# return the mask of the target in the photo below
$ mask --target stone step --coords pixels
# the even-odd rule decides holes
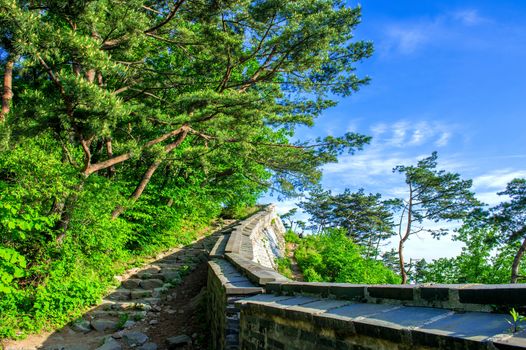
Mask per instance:
[[[147,298],[151,297],[155,297],[154,292],[155,289],[133,289],[119,288],[114,291],[105,298],[112,301],[120,301],[133,300]]]
[[[148,273],[136,273],[133,277],[134,279],[145,280],[158,279],[164,281],[164,282],[177,281],[181,279],[181,270],[179,269],[164,269],[162,272],[154,274]]]
[[[106,310],[122,310],[120,311],[129,310],[138,310],[149,311],[153,305],[156,305],[160,303],[160,298],[145,298],[143,299],[139,299],[132,301],[119,301],[105,300],[101,303],[97,309]]]
[[[188,266],[192,264],[193,263],[163,263],[157,262],[153,264],[152,265],[153,268],[157,268],[159,269],[157,273],[159,273],[163,271],[161,270],[168,269],[177,269],[185,267],[183,266]]]
[[[142,319],[147,316],[147,311],[141,310],[95,310],[88,313],[96,319],[101,319],[109,317],[115,317],[120,318],[127,314],[129,320],[133,320]]]

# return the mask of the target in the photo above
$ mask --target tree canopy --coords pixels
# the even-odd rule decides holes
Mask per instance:
[[[101,0],[72,1],[58,0],[0,0],[0,64],[2,68],[2,108],[0,114],[0,268],[2,294],[9,290],[12,299],[0,298],[0,323],[9,323],[8,331],[22,324],[19,315],[48,315],[48,319],[64,323],[63,314],[86,305],[110,279],[95,283],[95,275],[112,276],[111,268],[98,268],[127,259],[129,255],[184,241],[183,229],[203,224],[226,208],[233,210],[254,203],[259,195],[270,188],[288,195],[314,187],[319,180],[321,165],[336,161],[339,154],[360,150],[371,138],[355,133],[305,140],[294,137],[298,126],[313,126],[316,119],[340,97],[356,92],[370,80],[357,75],[355,64],[373,54],[372,43],[354,39],[353,33],[360,20],[360,7],[352,8],[342,0],[264,1],[227,0],[165,1],[135,0],[127,1]],[[80,300],[67,298],[68,291],[88,286]]]
[[[379,247],[381,241],[391,237],[394,233],[393,215],[391,205],[391,201],[381,201],[381,194],[365,194],[364,189],[359,189],[356,193],[347,188],[341,193],[332,195],[331,191],[324,191],[319,189],[311,192],[308,198],[304,201],[299,203],[300,208],[310,215],[310,220],[317,232],[321,232],[329,228],[336,228],[345,231],[347,236],[352,239],[355,243],[366,247],[366,254],[368,258],[377,256]]]

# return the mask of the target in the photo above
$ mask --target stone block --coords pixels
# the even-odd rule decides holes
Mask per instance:
[[[375,286],[367,286],[367,291],[370,297],[384,299],[391,299],[400,300],[404,301],[413,300],[414,286],[408,285],[377,285]]]
[[[446,286],[419,286],[420,294],[420,298],[428,302],[444,302],[449,300],[449,292],[450,288]]]
[[[157,288],[162,287],[164,283],[163,280],[157,279],[147,279],[143,280],[140,280],[140,287],[144,289],[153,289]]]
[[[509,305],[522,306],[526,307],[526,285],[522,284],[509,284],[505,285],[475,285],[459,289],[459,299],[461,303],[490,304],[499,306],[502,305],[504,306]]]
[[[131,278],[122,282],[121,284],[123,288],[132,289],[138,288],[141,281],[141,279]]]
[[[365,297],[365,290],[366,286],[364,285],[351,284],[339,283],[332,283],[329,287],[329,294],[339,299],[352,300],[363,300]]]

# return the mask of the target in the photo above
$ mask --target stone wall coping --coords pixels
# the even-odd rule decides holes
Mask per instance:
[[[249,279],[235,271],[235,268],[225,261],[221,259],[213,259],[208,262],[209,267],[222,285],[227,295],[247,295],[260,294],[264,291],[262,287],[254,285]]]
[[[485,285],[479,284],[457,284],[447,285],[443,284],[397,285],[368,285],[337,283],[283,282],[268,282],[265,286],[266,292],[284,295],[314,295],[322,297],[330,297],[347,300],[352,300],[370,303],[385,303],[442,308],[461,311],[502,312],[514,308],[521,310],[526,310],[526,284]]]
[[[277,272],[270,268],[265,267],[245,257],[238,254],[232,253],[225,253],[226,259],[230,262],[244,274],[254,283],[263,286],[271,282],[285,282],[289,281],[288,279]]]
[[[371,338],[388,342],[384,348],[398,348],[398,346],[387,346],[387,344],[404,344],[408,348],[467,349],[526,349],[526,330],[515,333],[510,333],[510,315],[473,312],[461,313],[442,309],[382,304],[368,304],[336,301],[332,299],[322,299],[313,297],[281,296],[260,295],[239,301],[235,304],[241,309],[242,315],[255,315],[261,320],[270,320],[277,323],[301,328],[308,324],[308,329],[314,329],[320,332],[328,329],[338,335],[340,339],[353,338],[353,344],[362,337],[364,344]],[[295,336],[303,339],[301,329]],[[256,324],[252,329],[258,329]]]

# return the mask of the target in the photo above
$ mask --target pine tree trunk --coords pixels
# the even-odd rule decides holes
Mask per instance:
[[[399,245],[399,251],[398,249],[399,257],[399,265],[401,277],[402,279],[401,284],[406,284],[408,279],[406,271],[405,272],[403,249],[403,245],[404,241],[402,240],[400,240]]]
[[[0,123],[3,123],[5,121],[6,117],[10,110],[10,103],[12,99],[13,95],[12,88],[12,78],[13,72],[14,60],[11,59],[7,61],[5,66],[3,86],[2,103],[0,114]]]
[[[511,283],[517,283],[519,276],[520,278],[519,272],[520,264],[522,257],[523,257],[526,250],[526,238],[525,238],[521,246],[515,256],[513,262],[512,266]]]
[[[407,222],[406,231],[403,237],[401,237],[399,244],[399,264],[401,276],[402,279],[401,284],[407,284],[408,279],[407,273],[405,269],[404,257],[403,252],[404,244],[408,239],[411,234],[412,221],[413,199],[413,190],[411,184],[409,184],[409,202],[407,212]]]
[[[132,194],[129,199],[130,199],[131,203],[135,203],[139,199],[150,180],[153,175],[160,165],[162,161],[158,160],[160,161],[156,161],[150,165],[144,174],[141,180]],[[123,205],[118,205],[112,213],[112,219],[115,219],[123,213],[125,209]]]
[[[132,194],[129,198],[132,204],[136,202],[140,197],[146,187],[150,181],[152,176],[161,164],[164,159],[160,159],[155,161],[151,164],[143,175],[141,180]],[[189,131],[185,128],[181,132],[177,140],[170,144],[165,147],[165,155],[169,154],[173,150],[179,146],[185,139]],[[112,219],[118,218],[124,211],[126,207],[119,205],[112,211]]]

